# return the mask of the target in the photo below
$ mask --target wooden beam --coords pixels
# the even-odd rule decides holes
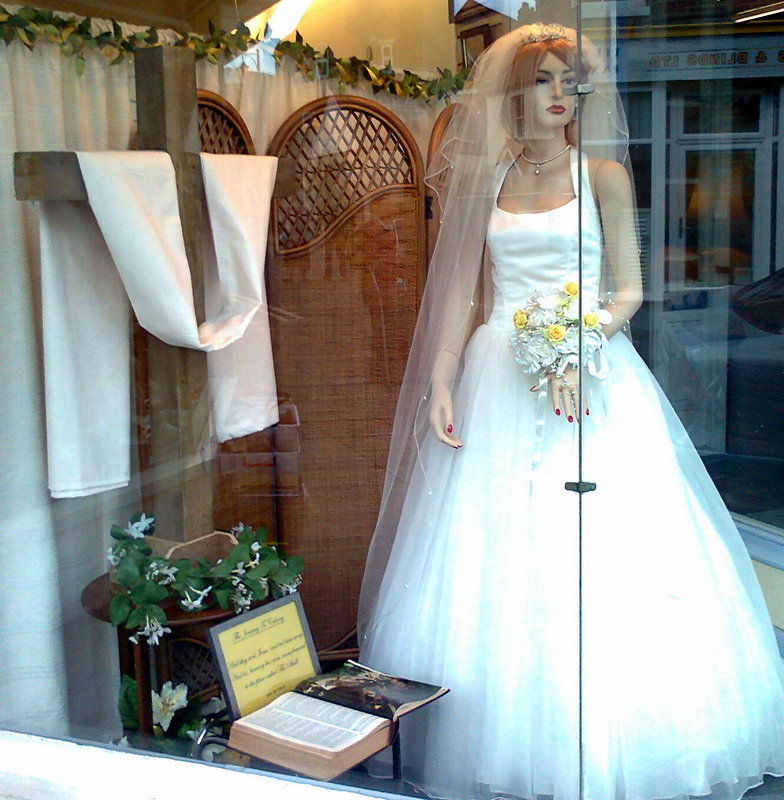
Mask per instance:
[[[87,195],[75,152],[63,151],[14,152],[14,165],[15,195],[17,200],[38,201],[87,201]],[[294,195],[300,186],[296,168],[296,161],[291,158],[281,158],[279,162],[273,193],[274,199],[280,199]]]
[[[88,200],[85,185],[79,168],[76,152],[43,151],[39,152],[14,152],[14,170],[16,200],[51,201],[84,201]]]

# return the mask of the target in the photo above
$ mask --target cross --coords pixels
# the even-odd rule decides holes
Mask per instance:
[[[206,353],[168,345],[151,335],[147,335],[149,381],[156,386],[156,400],[151,409],[151,462],[150,491],[157,528],[173,540],[190,540],[213,530],[213,487],[212,466],[206,454],[198,452],[209,422]],[[156,47],[138,50],[135,55],[135,71],[137,114],[137,150],[165,150],[171,157],[176,175],[176,186],[185,247],[190,268],[197,323],[204,322],[204,275],[201,251],[203,220],[203,187],[199,155],[200,151],[194,53],[185,47]],[[87,194],[75,152],[16,152],[14,158],[16,199],[21,200],[53,201],[58,200],[87,201]],[[291,164],[280,163],[273,196],[282,197],[296,192],[296,179]]]

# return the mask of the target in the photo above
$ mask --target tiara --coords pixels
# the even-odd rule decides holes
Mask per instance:
[[[534,43],[543,41],[563,38],[568,40],[570,38],[566,29],[561,24],[538,24],[530,26],[526,26],[534,29],[529,33],[522,35],[522,44]]]

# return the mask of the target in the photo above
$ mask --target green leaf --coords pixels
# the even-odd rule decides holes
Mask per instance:
[[[169,593],[166,587],[160,585],[152,581],[145,581],[144,583],[138,584],[131,589],[130,598],[133,603],[138,606],[150,603],[157,603],[167,597]]]
[[[122,560],[115,573],[115,579],[121,586],[130,587],[137,583],[141,576],[139,566],[130,555]]]
[[[261,561],[259,565],[247,571],[245,576],[253,580],[258,580],[266,577],[270,575],[270,573],[278,569],[281,563],[277,556],[270,556]]]
[[[159,38],[157,29],[151,27],[146,30],[147,36],[147,43],[151,45],[155,45],[159,42]]]
[[[229,606],[231,591],[230,589],[214,589],[213,593],[219,606],[223,609],[227,609]]]
[[[299,573],[288,565],[281,568],[270,574],[269,579],[279,584],[283,584],[290,583]]]
[[[235,566],[234,562],[227,559],[224,559],[221,563],[216,565],[212,570],[212,576],[219,578],[223,577],[225,578],[230,575]]]
[[[152,604],[145,607],[147,616],[148,616],[154,619],[162,625],[165,625],[168,621],[168,617],[160,606]]]
[[[17,36],[22,42],[29,50],[33,50],[34,45],[28,34],[25,29],[21,27],[17,27],[15,30]]]
[[[120,25],[115,19],[111,19],[112,29],[113,34],[116,39],[120,39],[122,36],[122,30]]]
[[[118,626],[126,621],[131,611],[131,601],[127,595],[122,594],[120,595],[115,595],[110,604],[109,611],[110,620],[113,625]]]
[[[300,556],[292,556],[287,559],[288,566],[295,570],[297,574],[301,573],[304,568],[304,558]]]
[[[250,544],[248,543],[240,543],[232,548],[232,549],[227,560],[233,561],[235,565],[240,561],[245,562],[249,561],[251,557]]]
[[[83,75],[86,65],[84,55],[80,54],[76,56],[76,65],[75,63],[77,77]]]
[[[119,693],[118,706],[121,721],[124,729],[131,730],[138,730],[138,713],[137,684],[135,680],[127,675],[122,675]]]
[[[126,622],[126,627],[132,629],[145,626],[147,616],[145,607],[141,607],[139,608],[135,608],[130,614]]]

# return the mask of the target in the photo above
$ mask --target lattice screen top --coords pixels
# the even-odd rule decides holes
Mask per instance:
[[[302,186],[295,196],[280,200],[277,213],[278,231],[278,245],[283,251],[305,245],[322,234],[353,205],[371,192],[395,185],[411,185],[414,179],[407,152],[395,132],[381,119],[363,110],[350,108],[328,108],[311,117],[296,129],[285,144],[282,155],[295,159]]]
[[[217,94],[204,90],[198,90],[198,99],[199,131],[202,152],[216,154],[254,154],[254,148],[249,132],[237,110],[229,103]]]

